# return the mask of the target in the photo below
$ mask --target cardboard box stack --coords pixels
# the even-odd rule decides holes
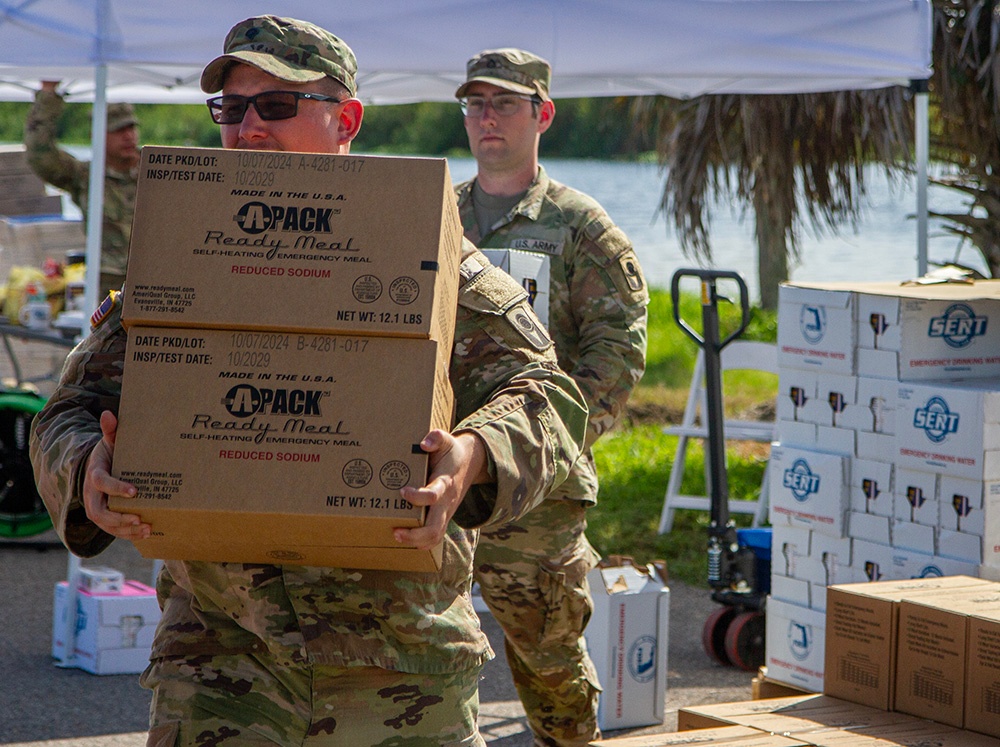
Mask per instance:
[[[118,570],[104,568],[81,568],[76,599],[75,645],[71,665],[94,674],[140,674],[148,665],[153,636],[161,615],[154,588],[134,581],[126,581]],[[67,581],[59,581],[54,589],[52,657],[62,660],[66,658],[63,637],[67,624]]]
[[[336,156],[146,146],[142,155],[122,317],[128,337],[114,473],[139,487],[137,498],[114,500],[114,509],[138,513],[153,525],[153,537],[136,544],[146,557],[424,570],[440,567],[440,552],[400,548],[392,538],[392,527],[420,525],[424,511],[399,498],[400,487],[426,483],[428,461],[418,444],[430,428],[451,428],[454,407],[448,373],[453,338],[462,234],[446,162],[441,159]]]
[[[822,691],[827,585],[953,575],[981,576],[1000,565],[1000,521],[996,516],[1000,485],[1000,280],[971,284],[903,285],[892,283],[785,284],[780,288],[778,323],[779,380],[777,442],[772,448],[770,495],[773,532],[771,597],[767,621],[767,676],[814,691]]]

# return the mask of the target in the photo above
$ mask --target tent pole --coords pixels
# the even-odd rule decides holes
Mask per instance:
[[[107,76],[107,65],[101,64],[96,67],[95,76],[95,88],[91,130],[92,157],[89,172],[86,248],[86,268],[84,306],[84,310],[95,310],[101,298],[99,284],[101,256],[101,240],[103,225],[103,213],[105,170],[107,106],[106,94]],[[86,333],[86,325],[81,332]]]
[[[916,80],[911,82],[911,88],[915,93],[915,154],[917,165],[916,203],[917,225],[917,268],[918,276],[924,276],[928,271],[928,171],[929,149],[929,97],[927,80]]]

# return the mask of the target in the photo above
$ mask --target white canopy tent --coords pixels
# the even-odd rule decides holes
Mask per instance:
[[[464,61],[480,49],[519,46],[546,57],[554,66],[552,93],[555,98],[656,94],[683,98],[712,93],[787,93],[879,88],[929,79],[931,60],[931,0],[379,0],[369,3],[303,0],[0,0],[0,100],[29,100],[41,80],[59,79],[70,101],[94,101],[92,132],[104,133],[107,101],[192,103],[205,100],[198,86],[201,68],[219,52],[229,27],[247,17],[267,12],[309,20],[343,37],[358,55],[360,96],[364,102],[378,104],[450,100],[464,76]],[[926,203],[927,111],[925,94],[918,96],[918,271],[926,271]],[[97,305],[101,221],[88,221],[86,309]],[[94,138],[88,210],[90,215],[102,215],[104,138]],[[67,615],[63,665],[70,665],[76,620]],[[70,595],[75,593],[79,562],[70,555]]]
[[[547,58],[554,66],[552,93],[555,98],[656,94],[684,98],[710,93],[786,93],[879,88],[931,77],[931,0],[563,0],[381,0],[369,3],[303,0],[171,0],[0,0],[0,100],[29,100],[41,80],[60,79],[70,101],[95,101],[92,132],[104,132],[107,101],[192,103],[205,100],[198,83],[203,64],[220,53],[225,34],[234,23],[252,15],[270,13],[310,20],[345,38],[360,59],[359,96],[368,104],[448,101],[463,78],[465,60],[481,49],[508,46],[527,48]],[[918,96],[918,233],[918,272],[926,271],[926,96]],[[96,307],[101,221],[90,221],[87,244],[87,307]],[[89,215],[102,214],[104,138],[94,138],[91,180]]]

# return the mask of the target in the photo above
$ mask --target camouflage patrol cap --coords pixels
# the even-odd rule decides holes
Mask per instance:
[[[467,62],[467,80],[456,92],[456,99],[466,95],[469,85],[476,81],[482,81],[517,93],[537,95],[544,100],[548,100],[551,75],[551,67],[547,61],[527,51],[511,48],[481,51]]]
[[[357,60],[349,46],[333,34],[311,23],[295,19],[266,15],[249,18],[235,25],[228,34],[224,43],[224,54],[211,61],[205,68],[201,77],[201,87],[204,92],[213,93],[221,90],[229,67],[236,63],[249,64],[282,80],[295,83],[313,82],[328,76],[343,84],[353,97],[356,93]]]
[[[115,132],[124,128],[137,125],[138,121],[135,116],[133,106],[129,103],[112,103],[107,105],[107,117],[106,132]]]

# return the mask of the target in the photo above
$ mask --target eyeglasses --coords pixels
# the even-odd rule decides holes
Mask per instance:
[[[343,103],[339,98],[315,93],[307,93],[296,91],[265,91],[249,97],[233,94],[214,97],[207,100],[207,104],[214,122],[227,125],[241,123],[249,106],[253,104],[261,120],[272,121],[296,117],[299,99]]]
[[[510,117],[520,109],[522,100],[538,102],[538,98],[534,96],[510,93],[496,95],[489,99],[477,95],[464,97],[459,100],[462,111],[466,117],[477,118],[482,117],[485,113],[487,103],[491,106],[496,114],[501,117]]]

